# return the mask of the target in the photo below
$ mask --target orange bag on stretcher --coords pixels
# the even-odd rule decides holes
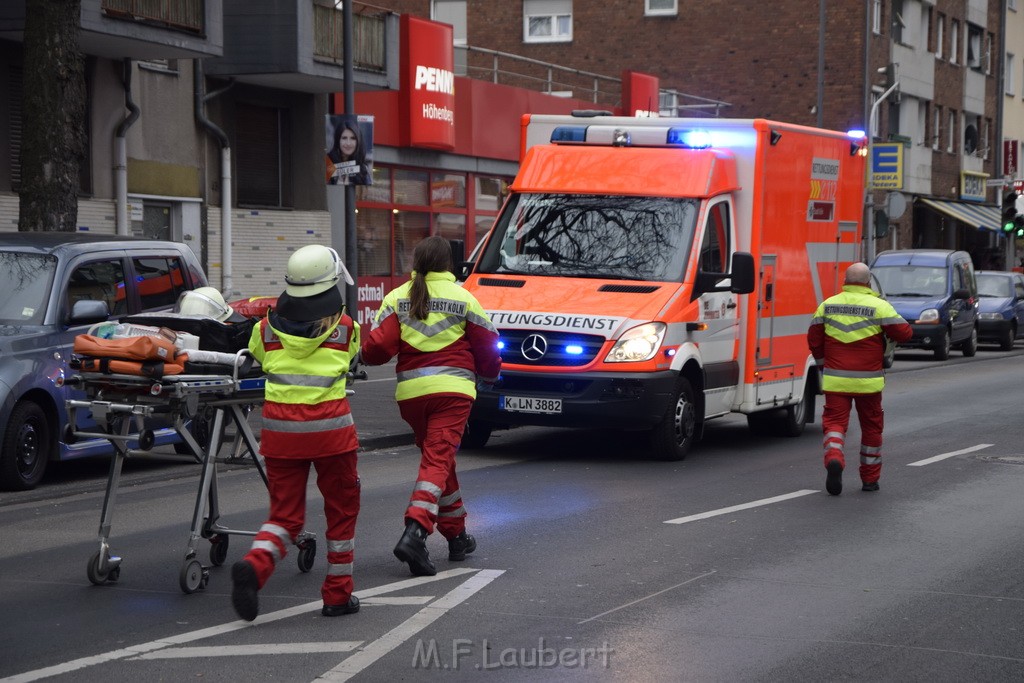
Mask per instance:
[[[169,339],[162,336],[143,336],[115,339],[107,339],[86,334],[76,335],[72,351],[80,357],[79,366],[82,371],[109,374],[126,374],[158,378],[162,376],[181,374],[184,370],[184,364],[188,358],[187,354],[177,354],[173,339]]]

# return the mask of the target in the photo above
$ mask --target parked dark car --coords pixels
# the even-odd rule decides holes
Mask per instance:
[[[883,251],[876,256],[870,266],[886,298],[913,329],[911,341],[900,343],[899,347],[933,349],[936,360],[948,359],[952,347],[960,348],[964,356],[975,356],[978,344],[978,295],[974,268],[970,255],[962,251],[923,249]]]
[[[192,249],[181,243],[135,238],[59,232],[0,232],[0,357],[0,489],[21,490],[33,488],[42,478],[48,462],[111,453],[112,447],[107,439],[80,439],[69,445],[62,440],[67,419],[65,401],[69,398],[85,398],[83,393],[65,385],[74,339],[96,323],[139,312],[172,309],[182,291],[206,285],[208,281]],[[156,444],[176,443],[181,439],[172,428],[156,430]],[[86,410],[77,427],[88,428],[93,424]]]
[[[979,319],[978,323],[979,341],[998,344],[1002,350],[1013,350],[1016,339],[1024,334],[1024,275],[1015,272],[993,271],[977,271],[976,275],[978,287],[979,303]]]

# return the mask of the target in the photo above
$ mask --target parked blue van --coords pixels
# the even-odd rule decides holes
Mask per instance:
[[[900,347],[932,349],[937,360],[948,359],[952,347],[958,347],[966,357],[975,356],[978,346],[978,294],[974,268],[970,255],[962,251],[927,249],[883,251],[876,256],[870,267],[880,286],[885,297],[914,330],[910,342],[900,343]]]

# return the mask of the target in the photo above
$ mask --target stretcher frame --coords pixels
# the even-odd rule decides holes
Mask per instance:
[[[263,403],[265,378],[239,377],[240,362],[236,362],[230,375],[181,375],[153,378],[121,374],[81,373],[67,380],[85,390],[87,400],[71,399],[66,401],[69,417],[64,439],[105,438],[114,446],[99,525],[99,548],[87,563],[87,578],[95,585],[118,581],[123,558],[111,554],[109,542],[117,491],[124,462],[127,458],[146,457],[174,458],[167,455],[154,456],[150,451],[154,444],[154,433],[146,424],[146,419],[158,415],[169,416],[174,429],[191,450],[196,461],[202,466],[189,537],[179,576],[180,588],[187,594],[206,587],[210,576],[209,568],[197,560],[199,539],[208,539],[211,543],[209,557],[211,565],[220,566],[226,559],[230,535],[255,536],[257,532],[230,528],[219,523],[220,511],[217,482],[217,455],[223,445],[226,427],[230,421],[236,428],[235,442],[227,462],[236,462],[250,458],[265,484],[269,484],[257,441],[247,421],[248,412]],[[316,538],[314,533],[303,531],[297,536],[298,569],[309,573],[315,559]],[[208,443],[203,447],[193,434],[189,424],[202,413],[211,414]],[[77,429],[77,410],[90,410],[96,423],[95,431]]]

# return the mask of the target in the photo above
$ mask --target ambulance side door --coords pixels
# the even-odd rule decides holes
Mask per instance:
[[[737,295],[728,291],[703,292],[699,297],[699,322],[705,323],[707,327],[700,337],[699,346],[706,376],[707,412],[709,416],[728,412],[739,381],[739,366],[736,354],[738,336]],[[699,273],[721,273],[722,277],[719,282],[727,282],[735,243],[732,217],[733,213],[729,197],[723,196],[709,202],[705,216],[698,259]]]

